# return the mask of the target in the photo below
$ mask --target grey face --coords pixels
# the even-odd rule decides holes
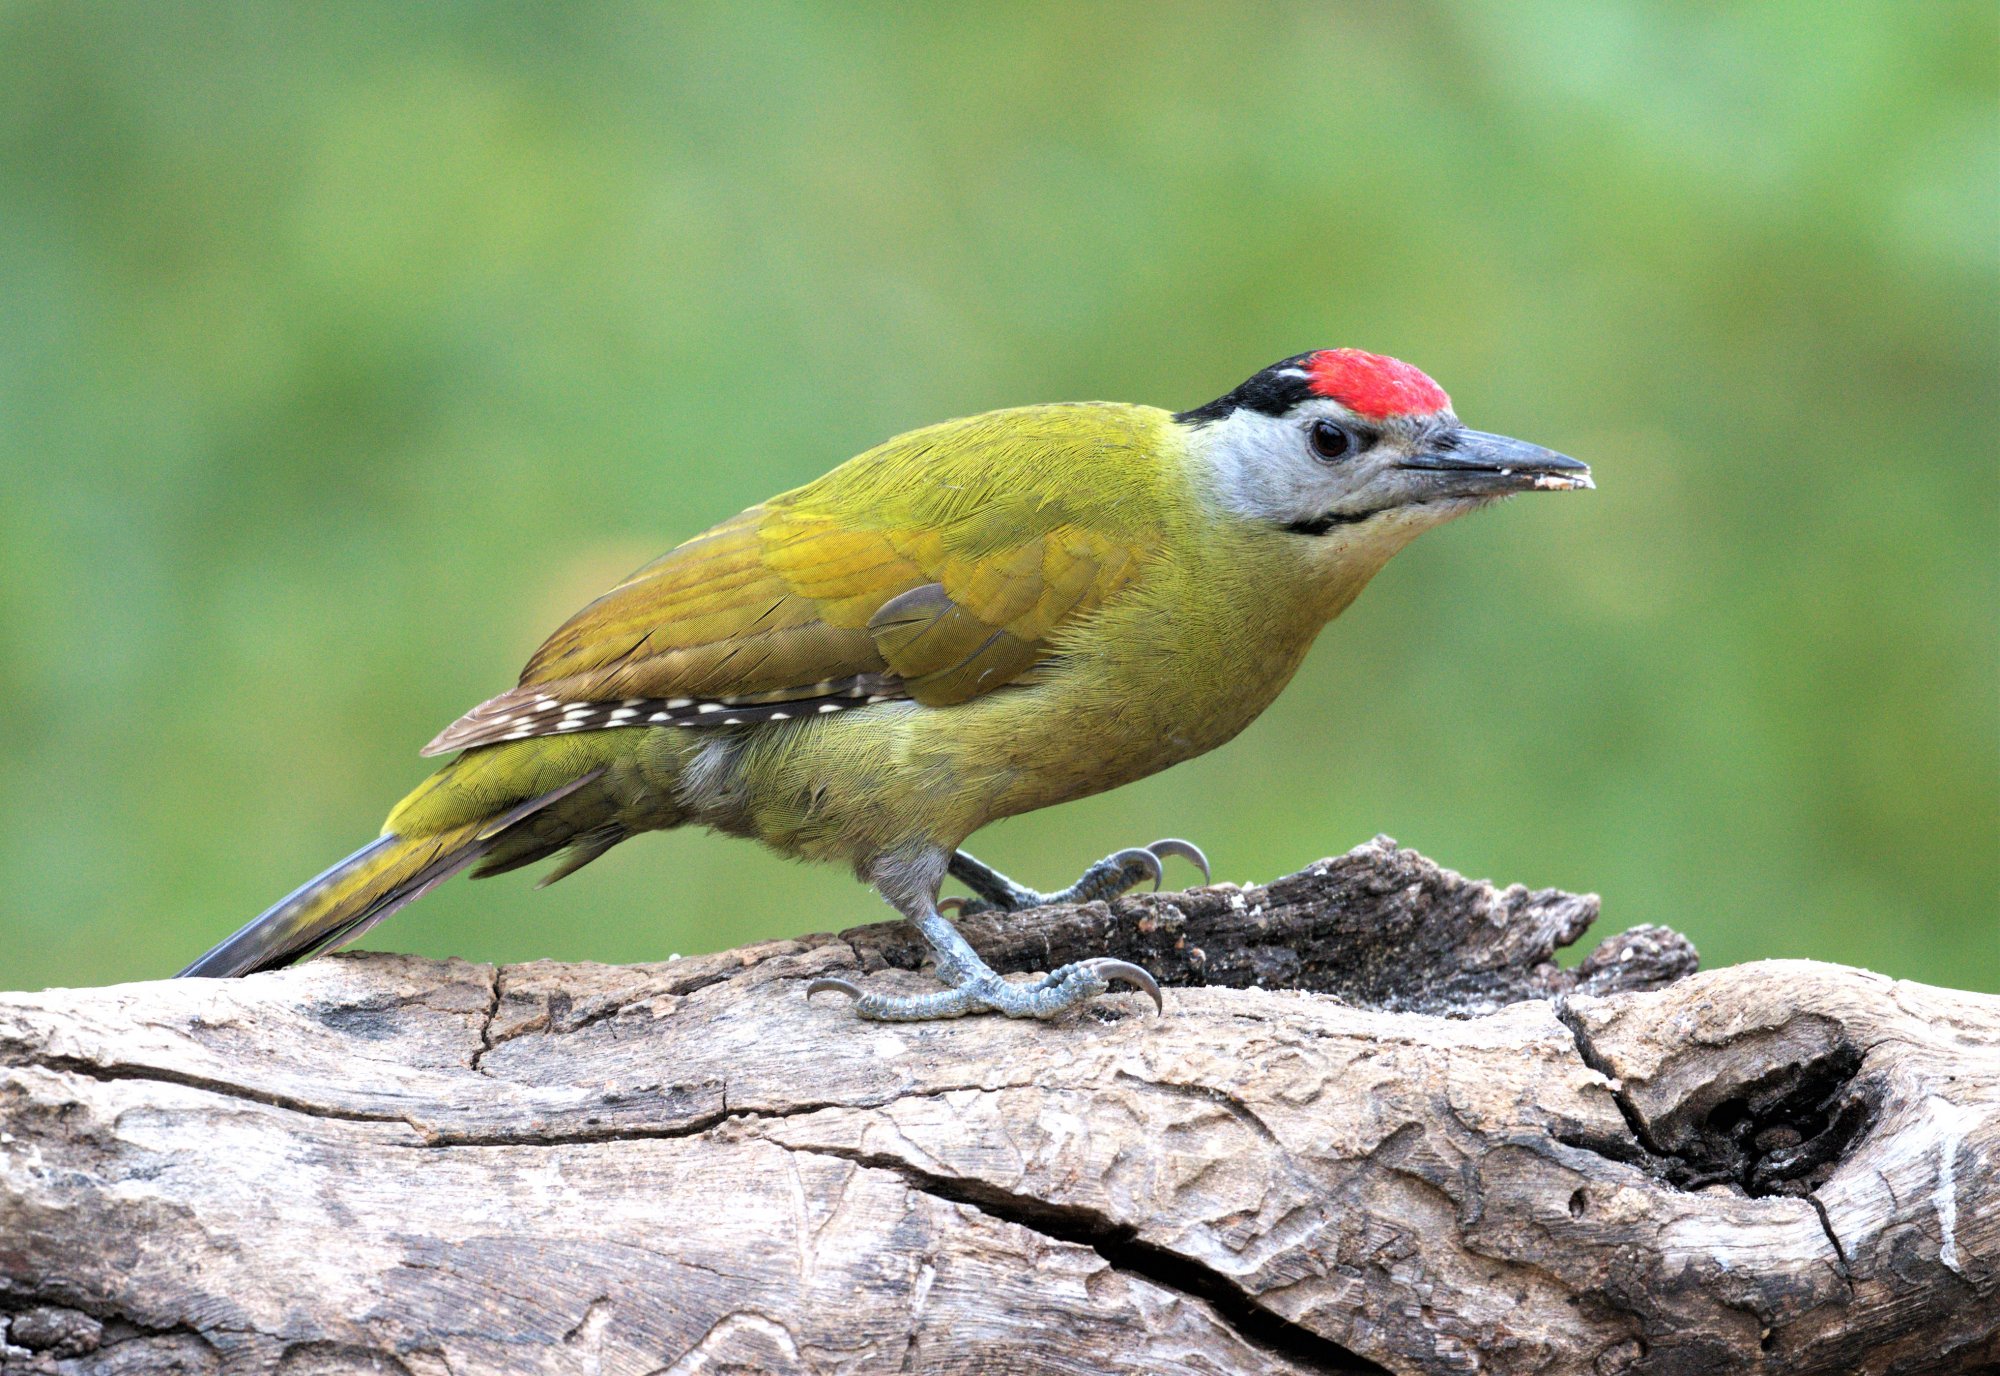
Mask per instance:
[[[1278,415],[1243,407],[1193,426],[1190,439],[1207,470],[1214,494],[1227,509],[1310,539],[1396,512],[1402,527],[1415,517],[1431,525],[1513,492],[1592,487],[1587,465],[1537,445],[1465,428],[1449,412],[1368,422],[1331,400],[1311,398]]]

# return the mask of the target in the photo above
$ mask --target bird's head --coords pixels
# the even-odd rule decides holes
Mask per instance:
[[[1234,515],[1309,540],[1342,535],[1329,546],[1380,545],[1389,553],[1420,531],[1515,492],[1593,487],[1587,465],[1535,444],[1466,428],[1456,417],[1445,392],[1420,370],[1402,361],[1353,349],[1331,349],[1298,355],[1267,367],[1224,396],[1176,416],[1217,500]]]

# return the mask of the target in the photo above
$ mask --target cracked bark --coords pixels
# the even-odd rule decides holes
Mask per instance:
[[[277,975],[0,996],[0,1369],[10,1372],[875,1372],[1954,1372],[2000,1361],[2000,1001],[1813,963],[1765,963],[1694,976],[1692,948],[1660,927],[1613,935],[1571,970],[1553,959],[1596,918],[1596,899],[1469,882],[1383,840],[1261,889],[1214,888],[964,923],[999,968],[1027,971],[1104,950],[1148,965],[1171,987],[1166,1018],[1121,995],[1067,1027],[985,1020],[887,1027],[854,1023],[842,1001],[805,1002],[802,984],[825,973],[922,988],[915,943],[889,924],[648,966],[484,966],[379,955],[336,957]]]

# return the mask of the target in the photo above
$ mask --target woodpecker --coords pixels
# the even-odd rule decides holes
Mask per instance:
[[[845,863],[918,929],[933,950],[941,991],[897,996],[829,978],[807,988],[841,992],[865,1019],[914,1020],[988,1012],[1049,1019],[1125,983],[1161,1002],[1156,982],[1139,966],[1100,957],[1016,983],[991,970],[939,909],[947,875],[997,910],[1110,897],[1160,873],[1170,855],[1207,863],[1182,840],[1117,852],[1054,894],[1022,888],[960,849],[986,823],[1117,787],[1223,745],[1265,710],[1297,670],[1317,634],[1417,534],[1516,492],[1591,488],[1587,465],[1534,444],[1465,428],[1438,385],[1411,364],[1354,349],[1324,349],[1284,359],[1191,411],[1099,402],[1026,406],[944,422],[902,435],[690,539],[584,607],[534,652],[517,684],[449,724],[422,752],[456,756],[393,808],[379,837],[284,898],[180,973],[227,977],[271,969],[341,945],[459,871],[492,875],[563,853],[549,883],[639,833],[693,824],[756,840],[786,856]]]

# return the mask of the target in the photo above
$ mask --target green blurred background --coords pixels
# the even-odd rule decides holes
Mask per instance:
[[[1466,873],[1603,892],[1608,926],[1665,921],[1692,934],[1708,963],[1812,955],[1935,982],[2000,990],[1999,239],[1995,16],[1990,4],[1544,3],[1183,6],[0,5],[0,987],[159,977],[365,838],[425,768],[415,749],[463,709],[507,684],[545,631],[633,566],[706,525],[908,426],[1006,404],[1100,396],[1187,407],[1294,350],[1347,343],[1412,359],[1441,379],[1470,423],[1551,444],[1596,465],[1599,493],[1525,500],[1423,538],[1329,632],[1280,704],[1229,748],[1133,787],[993,829],[976,850],[1027,881],[1054,885],[1106,850],[1171,833],[1199,838],[1227,880],[1267,879],[1386,831]],[[884,916],[846,873],[788,865],[738,841],[691,833],[642,839],[546,894],[516,878],[450,886],[372,934],[372,945],[480,958],[652,959]]]

